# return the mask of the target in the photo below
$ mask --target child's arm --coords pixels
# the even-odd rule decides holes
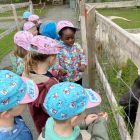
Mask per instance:
[[[86,56],[83,50],[79,44],[76,44],[79,50],[79,54],[81,62],[81,65],[78,70],[80,72],[84,72],[86,68],[87,64],[87,61]]]

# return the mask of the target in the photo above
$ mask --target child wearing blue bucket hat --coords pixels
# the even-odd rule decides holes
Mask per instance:
[[[38,139],[39,140],[98,140],[109,140],[106,128],[106,121],[105,119],[107,115],[106,113],[102,113],[98,115],[94,114],[86,115],[85,110],[86,110],[92,107],[94,111],[94,107],[99,105],[101,103],[101,99],[99,95],[97,93],[90,89],[86,89],[81,86],[78,84],[70,82],[62,82],[51,87],[46,97],[43,105],[48,114],[51,116],[47,121],[45,127],[45,128],[40,135]],[[82,123],[82,129],[78,126]]]
[[[23,14],[23,19],[26,21],[28,21],[29,16],[33,15],[32,14],[31,12],[27,11],[26,10]]]
[[[27,103],[29,103],[35,101],[38,96],[38,89],[37,87],[32,80],[22,77],[19,76],[12,72],[8,70],[1,70],[0,73],[0,140],[25,140],[25,139],[29,140],[33,140],[32,135],[29,129],[24,122],[21,116],[20,116],[25,108]]]

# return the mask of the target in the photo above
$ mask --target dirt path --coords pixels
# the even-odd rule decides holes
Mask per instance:
[[[70,20],[70,21],[74,23],[72,24],[78,25],[76,18],[76,14],[74,10],[69,8],[67,5],[63,5],[65,6],[53,6],[49,7],[48,13],[46,13],[46,19],[49,20],[53,20],[57,21],[65,19],[66,20]],[[29,114],[28,110],[25,111],[23,116],[25,121],[31,130],[33,134],[34,138],[34,140],[37,140],[37,137],[38,135],[35,128],[34,127],[32,120]]]

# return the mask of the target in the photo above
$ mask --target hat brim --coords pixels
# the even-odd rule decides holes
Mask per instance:
[[[27,90],[25,96],[24,97],[20,102],[20,104],[26,104],[32,102],[36,100],[39,94],[39,91],[37,85],[31,80],[27,78],[23,77],[21,77],[24,82],[25,82],[27,86]]]
[[[70,28],[75,30],[76,31],[80,31],[80,29],[75,27],[67,26],[64,27],[59,30],[58,29],[58,33],[65,28]]]
[[[98,106],[98,104],[99,106],[101,102],[101,98],[100,95],[91,89],[85,89],[85,90],[89,97],[88,103],[86,107],[86,109],[87,109]]]

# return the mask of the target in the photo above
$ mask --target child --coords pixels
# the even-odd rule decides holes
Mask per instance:
[[[30,15],[28,19],[31,23],[32,22],[36,25],[38,32],[39,33],[39,29],[42,23],[41,24],[40,19],[38,15],[31,15],[31,17]],[[38,35],[39,35],[39,34],[38,34]]]
[[[25,70],[24,75],[28,76],[29,77],[33,80],[34,80],[37,85],[39,89],[39,96],[37,100],[29,105],[30,111],[34,122],[38,132],[40,133],[45,124],[46,121],[49,116],[44,112],[43,108],[42,108],[45,96],[51,86],[59,82],[57,80],[48,70],[55,62],[56,56],[57,53],[58,55],[58,48],[59,46],[56,41],[50,38],[39,35],[33,38],[31,43],[32,45],[31,50],[33,51],[28,53],[25,60],[26,62],[25,66]]]
[[[32,14],[31,12],[27,11],[26,10],[23,14],[23,19],[26,23],[28,20],[29,16],[33,15]]]
[[[24,23],[28,22],[28,19],[31,14],[32,16],[32,13],[28,11],[25,11],[23,14],[23,20],[21,24],[22,26],[21,25],[21,30],[23,30],[23,27]]]
[[[52,38],[52,39],[59,40],[59,37],[56,30],[56,22],[54,21],[47,21],[49,22],[42,23],[42,25],[40,27],[39,31],[41,35]]]
[[[59,53],[58,56],[59,65],[64,69],[67,70],[67,75],[60,77],[61,81],[69,81],[77,83],[81,85],[82,85],[82,72],[84,72],[86,68],[87,63],[86,60],[85,53],[84,55],[83,50],[79,44],[75,43],[75,34],[78,29],[74,27],[74,26],[71,22],[67,21],[59,21],[57,25],[57,30],[61,40],[60,42],[61,48]]]
[[[11,60],[13,67],[14,71],[18,74],[21,75],[23,73],[24,67],[24,58],[27,54],[30,47],[31,39],[32,41],[33,36],[30,32],[24,31],[20,31],[18,32],[14,35],[14,39],[15,47],[14,52],[11,53],[10,58],[11,56]]]
[[[39,140],[98,140],[109,140],[106,128],[106,122],[105,117],[108,115],[103,113],[98,115],[94,114],[86,115],[85,110],[92,108],[100,104],[101,100],[100,96],[96,93],[90,89],[84,89],[81,85],[70,82],[63,82],[53,86],[49,91],[45,99],[44,106],[44,107],[47,112],[51,117],[47,120],[44,131],[43,131],[38,139]],[[82,130],[78,125],[82,122],[81,127],[85,130]]]
[[[38,34],[37,28],[35,24],[29,21],[25,23],[24,22],[23,29],[25,31],[27,31],[32,33],[34,37],[35,36]]]
[[[8,70],[1,70],[0,73],[0,140],[25,140],[25,139],[29,140],[33,140],[32,135],[29,129],[24,122],[21,116],[20,116],[25,108],[26,108],[26,104],[35,101],[38,96],[38,89],[37,87],[32,80],[22,77],[19,76],[12,72]]]

